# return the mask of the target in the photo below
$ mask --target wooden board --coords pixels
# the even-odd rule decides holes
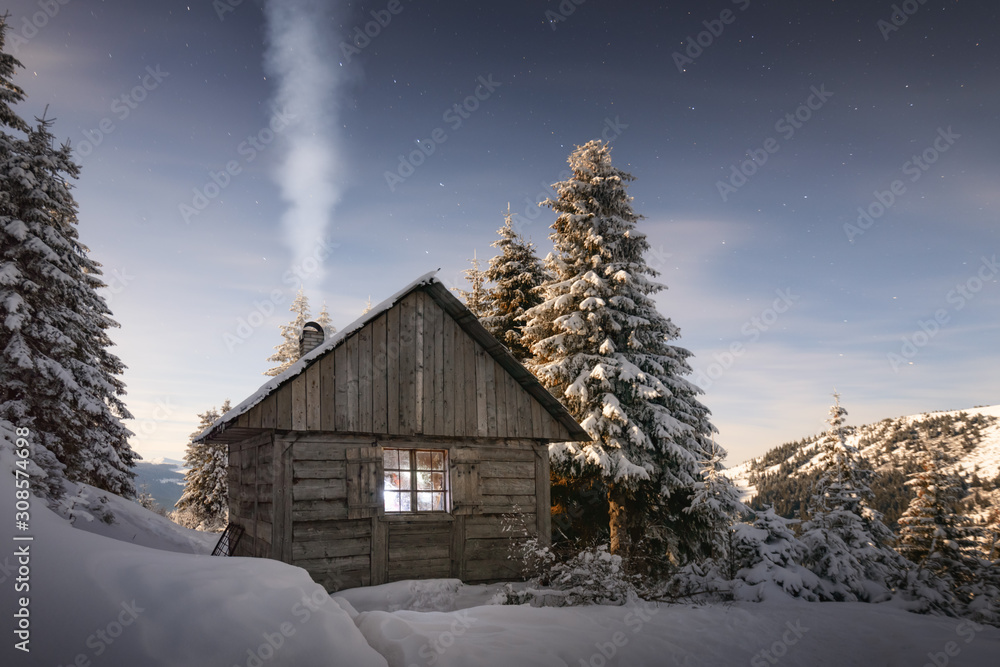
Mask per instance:
[[[296,541],[328,541],[372,536],[372,525],[369,519],[345,520],[308,521],[296,523],[293,530],[293,536]]]
[[[388,433],[387,392],[387,369],[386,328],[386,319],[384,315],[377,318],[371,323],[372,335],[372,431],[377,434],[383,434]]]
[[[321,430],[321,368],[319,363],[314,363],[305,371],[306,389],[306,430]]]
[[[343,345],[347,360],[347,420],[345,430],[356,432],[360,430],[360,416],[359,412],[360,396],[359,388],[360,376],[359,351],[360,345],[358,333],[349,337]]]
[[[386,584],[388,572],[388,523],[376,516],[370,519],[372,535],[370,546],[371,550],[371,581],[372,585]]]
[[[290,384],[286,384],[276,391],[276,428],[280,430],[290,430],[292,427],[292,390]]]
[[[307,429],[306,405],[307,391],[307,376],[303,373],[294,378],[291,383],[292,395],[292,430],[303,431]]]
[[[416,359],[417,353],[415,341],[415,294],[410,294],[398,304],[399,316],[399,393],[400,411],[399,434],[412,434],[416,432],[415,426],[416,384]]]
[[[323,431],[336,431],[335,415],[336,387],[335,353],[330,352],[324,355],[319,363],[320,371],[320,405],[321,412],[319,429]]]
[[[438,433],[444,436],[455,436],[455,401],[456,387],[455,364],[455,326],[450,317],[444,317],[442,321],[442,385],[440,398],[442,412],[441,427]]]
[[[346,344],[342,344],[334,350],[335,366],[335,401],[334,406],[335,410],[334,425],[336,431],[347,431],[349,422],[348,391],[349,387],[348,360]]]
[[[399,308],[391,308],[386,314],[387,364],[387,415],[388,433],[399,433],[400,421],[399,383],[400,379],[399,366]]]
[[[358,382],[358,408],[359,412],[357,430],[368,433],[373,431],[373,395],[372,328],[366,326],[358,332],[358,371],[359,375]]]

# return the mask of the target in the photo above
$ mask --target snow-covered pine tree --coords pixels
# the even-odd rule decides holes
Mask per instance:
[[[500,253],[491,259],[483,277],[492,287],[487,290],[483,307],[484,313],[480,317],[483,326],[498,340],[508,347],[514,357],[522,362],[530,356],[530,352],[521,340],[524,324],[523,313],[542,302],[538,290],[545,278],[541,263],[535,253],[534,246],[512,228],[512,216],[508,209],[504,226],[498,230],[499,239],[490,245],[500,249]]]
[[[700,549],[706,556],[722,561],[730,558],[732,527],[744,516],[751,512],[741,500],[739,491],[728,477],[723,474],[724,467],[723,462],[727,452],[712,439],[708,444],[708,449],[699,462],[701,479],[695,483],[690,505],[684,508],[684,512],[692,516],[699,529],[694,532],[706,537]]]
[[[195,438],[232,408],[228,398],[219,409],[212,408],[198,415],[200,422],[197,430],[191,434],[185,457],[185,464],[189,469],[185,476],[185,490],[176,504],[178,522],[189,527],[213,530],[223,527],[228,513],[228,449],[225,443],[193,442]]]
[[[834,393],[835,403],[830,409],[829,431],[817,444],[820,455],[819,465],[821,472],[808,508],[811,518],[803,523],[801,539],[808,549],[806,563],[813,572],[830,583],[829,589],[833,599],[873,601],[883,598],[897,582],[905,563],[889,546],[894,534],[881,522],[881,515],[867,504],[873,496],[870,485],[876,475],[854,446],[846,440],[851,430],[843,424],[847,411],[839,403],[839,394]]]
[[[324,332],[325,339],[327,339],[336,333],[336,329],[332,324],[332,320],[325,303],[324,304],[320,312],[315,321],[321,326]]]
[[[478,318],[486,314],[487,298],[487,291],[485,287],[485,276],[475,250],[474,255],[470,261],[470,268],[463,271],[467,281],[472,288],[468,291],[454,286],[452,290],[459,293],[467,308]]]
[[[734,536],[732,542],[733,559],[739,567],[735,578],[747,586],[733,585],[735,599],[759,601],[768,597],[770,587],[777,587],[786,594],[812,601],[826,597],[822,581],[812,572],[802,565],[807,550],[804,544],[795,536],[792,526],[794,522],[777,515],[771,506],[766,506],[755,512],[753,523],[737,523],[734,527]]]
[[[557,474],[599,474],[605,483],[610,511],[611,552],[626,555],[643,536],[651,512],[679,538],[673,547],[687,558],[703,537],[693,538],[684,527],[690,519],[683,511],[690,503],[701,474],[698,463],[710,451],[713,428],[708,419],[709,410],[695,398],[702,391],[682,377],[692,371],[686,360],[692,353],[668,342],[679,338],[679,328],[659,313],[651,297],[665,287],[652,280],[658,273],[646,264],[643,254],[650,248],[645,236],[635,229],[639,217],[633,210],[625,186],[634,177],[612,165],[609,145],[595,140],[577,148],[570,156],[571,179],[554,184],[558,197],[542,203],[558,213],[551,236],[556,248],[545,260],[550,277],[541,290],[542,303],[525,312],[529,321],[522,335],[533,356],[526,365],[596,440],[588,443],[555,443],[549,448]]]
[[[280,325],[280,333],[283,339],[282,343],[275,347],[276,352],[266,360],[278,364],[277,366],[265,371],[265,375],[276,376],[282,373],[299,359],[300,346],[299,342],[304,326],[310,320],[310,310],[308,300],[304,293],[301,286],[289,309],[296,316],[287,325]]]
[[[972,518],[963,514],[962,502],[967,493],[966,483],[954,469],[955,459],[939,448],[927,444],[919,462],[919,467],[908,482],[917,492],[899,521],[900,528],[898,551],[913,564],[913,570],[907,580],[907,588],[930,609],[951,613],[961,613],[978,598],[996,596],[995,588],[1000,582],[989,571],[991,564],[982,558],[979,541],[983,528],[975,524]],[[980,604],[973,607],[983,611]]]
[[[98,290],[103,287],[100,267],[78,237],[76,209],[68,181],[80,173],[67,144],[55,149],[49,120],[39,119],[23,139],[0,131],[0,270],[0,322],[0,418],[14,425],[31,429],[33,458],[41,473],[33,486],[52,500],[62,495],[62,478],[86,483],[125,497],[135,497],[133,465],[139,457],[128,444],[130,433],[121,420],[132,418],[121,399],[125,392],[120,376],[125,366],[108,349],[112,344],[106,330],[118,326]],[[0,59],[0,117],[9,129],[24,131],[25,124],[11,110],[8,102],[21,100],[24,94],[6,78],[19,63],[5,54]],[[0,20],[0,35],[5,34],[6,25]]]

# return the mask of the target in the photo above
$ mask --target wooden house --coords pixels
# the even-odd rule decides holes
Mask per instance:
[[[431,273],[423,276],[342,331],[325,340],[202,433],[198,440],[228,443],[230,523],[245,531],[231,555],[275,558],[304,568],[330,591],[409,578],[454,577],[473,582],[516,578],[518,564],[507,558],[510,533],[503,531],[502,515],[521,510],[529,532],[547,541],[550,535],[549,442],[590,440],[588,435],[553,396],[485,330],[474,315]]]

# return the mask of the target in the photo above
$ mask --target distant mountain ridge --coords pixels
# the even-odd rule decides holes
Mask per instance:
[[[914,494],[904,483],[915,469],[920,450],[927,443],[943,449],[956,459],[954,467],[965,478],[968,490],[965,502],[969,514],[984,519],[1000,510],[1000,405],[953,411],[924,413],[889,419],[852,428],[847,442],[857,447],[881,477],[872,485],[874,493],[873,507],[884,514],[886,524],[895,530],[897,521]],[[819,434],[783,444],[758,457],[728,469],[727,474],[744,492],[744,500],[756,508],[764,504],[773,505],[777,513],[789,518],[800,518],[802,510],[812,493],[819,453],[816,444],[823,434]]]
[[[179,499],[184,491],[185,479],[184,463],[173,459],[159,458],[139,461],[134,469],[136,474],[135,485],[137,491],[149,493],[158,504],[168,511],[174,511],[174,505]]]

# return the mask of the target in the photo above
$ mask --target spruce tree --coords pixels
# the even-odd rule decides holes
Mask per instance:
[[[210,442],[194,442],[194,439],[232,408],[228,398],[219,410],[212,408],[199,415],[200,421],[198,428],[191,436],[185,457],[185,463],[189,469],[185,476],[186,483],[184,492],[175,505],[181,515],[189,515],[181,522],[188,526],[214,529],[224,523],[228,512],[228,449],[226,443]]]
[[[995,623],[1000,610],[995,607],[1000,580],[993,565],[982,557],[979,541],[984,531],[963,513],[962,503],[967,491],[965,482],[954,470],[955,459],[939,448],[928,444],[920,458],[919,467],[908,482],[917,493],[900,519],[899,552],[913,564],[906,587],[929,608],[946,613],[966,613],[970,608],[976,612],[979,620]]]
[[[263,374],[270,376],[276,376],[282,373],[299,359],[300,346],[299,342],[304,326],[310,320],[310,310],[308,300],[304,293],[301,286],[289,310],[296,316],[287,325],[280,325],[280,333],[283,339],[282,343],[275,347],[276,352],[266,360],[279,364],[275,367],[268,370]]]
[[[699,463],[701,470],[701,479],[695,483],[690,505],[683,511],[692,516],[698,529],[696,533],[703,536],[703,541],[700,547],[701,552],[713,558],[721,560],[729,558],[731,529],[742,517],[751,511],[741,500],[739,491],[728,477],[723,474],[725,450],[712,439],[703,459]]]
[[[324,337],[328,338],[336,333],[336,328],[332,325],[332,321],[325,302],[321,310],[315,321],[321,326],[324,332]]]
[[[477,317],[481,317],[486,314],[486,308],[487,292],[484,286],[485,282],[484,272],[481,268],[480,262],[474,250],[474,257],[469,260],[471,267],[462,271],[471,287],[470,291],[459,288],[452,288],[453,291],[459,292],[467,308]]]
[[[123,402],[122,362],[107,350],[112,344],[107,329],[118,326],[98,290],[104,286],[100,267],[77,236],[77,208],[68,181],[78,176],[79,167],[73,162],[69,145],[54,147],[50,120],[39,119],[36,126],[29,126],[25,140],[0,131],[0,179],[4,183],[0,200],[0,359],[0,419],[32,430],[33,460],[39,467],[35,488],[53,500],[61,495],[62,478],[82,482],[125,497],[135,497],[133,465],[139,457],[128,444],[130,433],[121,422],[131,417]],[[25,124],[15,116],[8,103],[21,100],[24,94],[6,78],[19,63],[5,54],[0,57],[0,117],[9,129],[24,131]],[[0,52],[6,27],[0,20]]]
[[[834,393],[835,403],[830,409],[829,431],[818,443],[820,473],[809,507],[811,518],[802,525],[803,532],[801,539],[808,549],[806,561],[814,573],[830,582],[831,596],[835,599],[870,601],[883,595],[893,586],[900,575],[903,562],[889,546],[893,539],[892,532],[881,522],[881,515],[868,505],[872,497],[871,484],[875,475],[856,447],[847,441],[850,430],[843,422],[847,412],[839,403],[839,394]]]
[[[701,541],[684,530],[691,520],[683,511],[689,507],[700,472],[698,463],[711,450],[709,411],[695,397],[701,390],[682,377],[692,372],[687,360],[692,353],[669,343],[679,337],[679,329],[658,311],[651,297],[665,287],[653,280],[657,274],[643,258],[650,245],[635,226],[640,217],[634,212],[625,187],[634,177],[612,165],[609,145],[593,140],[575,150],[569,158],[572,177],[553,186],[559,196],[542,203],[558,213],[551,236],[556,249],[545,260],[550,277],[541,288],[542,303],[524,313],[529,320],[522,337],[533,355],[526,365],[595,439],[591,443],[553,443],[550,450],[556,474],[598,474],[605,484],[610,514],[609,529],[612,552],[626,556],[644,535],[651,515],[678,538],[674,546],[682,555],[690,555],[693,543]]]
[[[499,239],[491,245],[500,249],[500,254],[492,258],[483,276],[484,280],[493,286],[487,290],[481,320],[484,327],[510,350],[513,356],[523,362],[530,356],[530,352],[522,341],[522,330],[525,324],[523,316],[526,311],[542,302],[538,291],[545,278],[541,263],[535,254],[534,245],[527,241],[512,228],[512,216],[508,210],[503,227],[498,230]]]

